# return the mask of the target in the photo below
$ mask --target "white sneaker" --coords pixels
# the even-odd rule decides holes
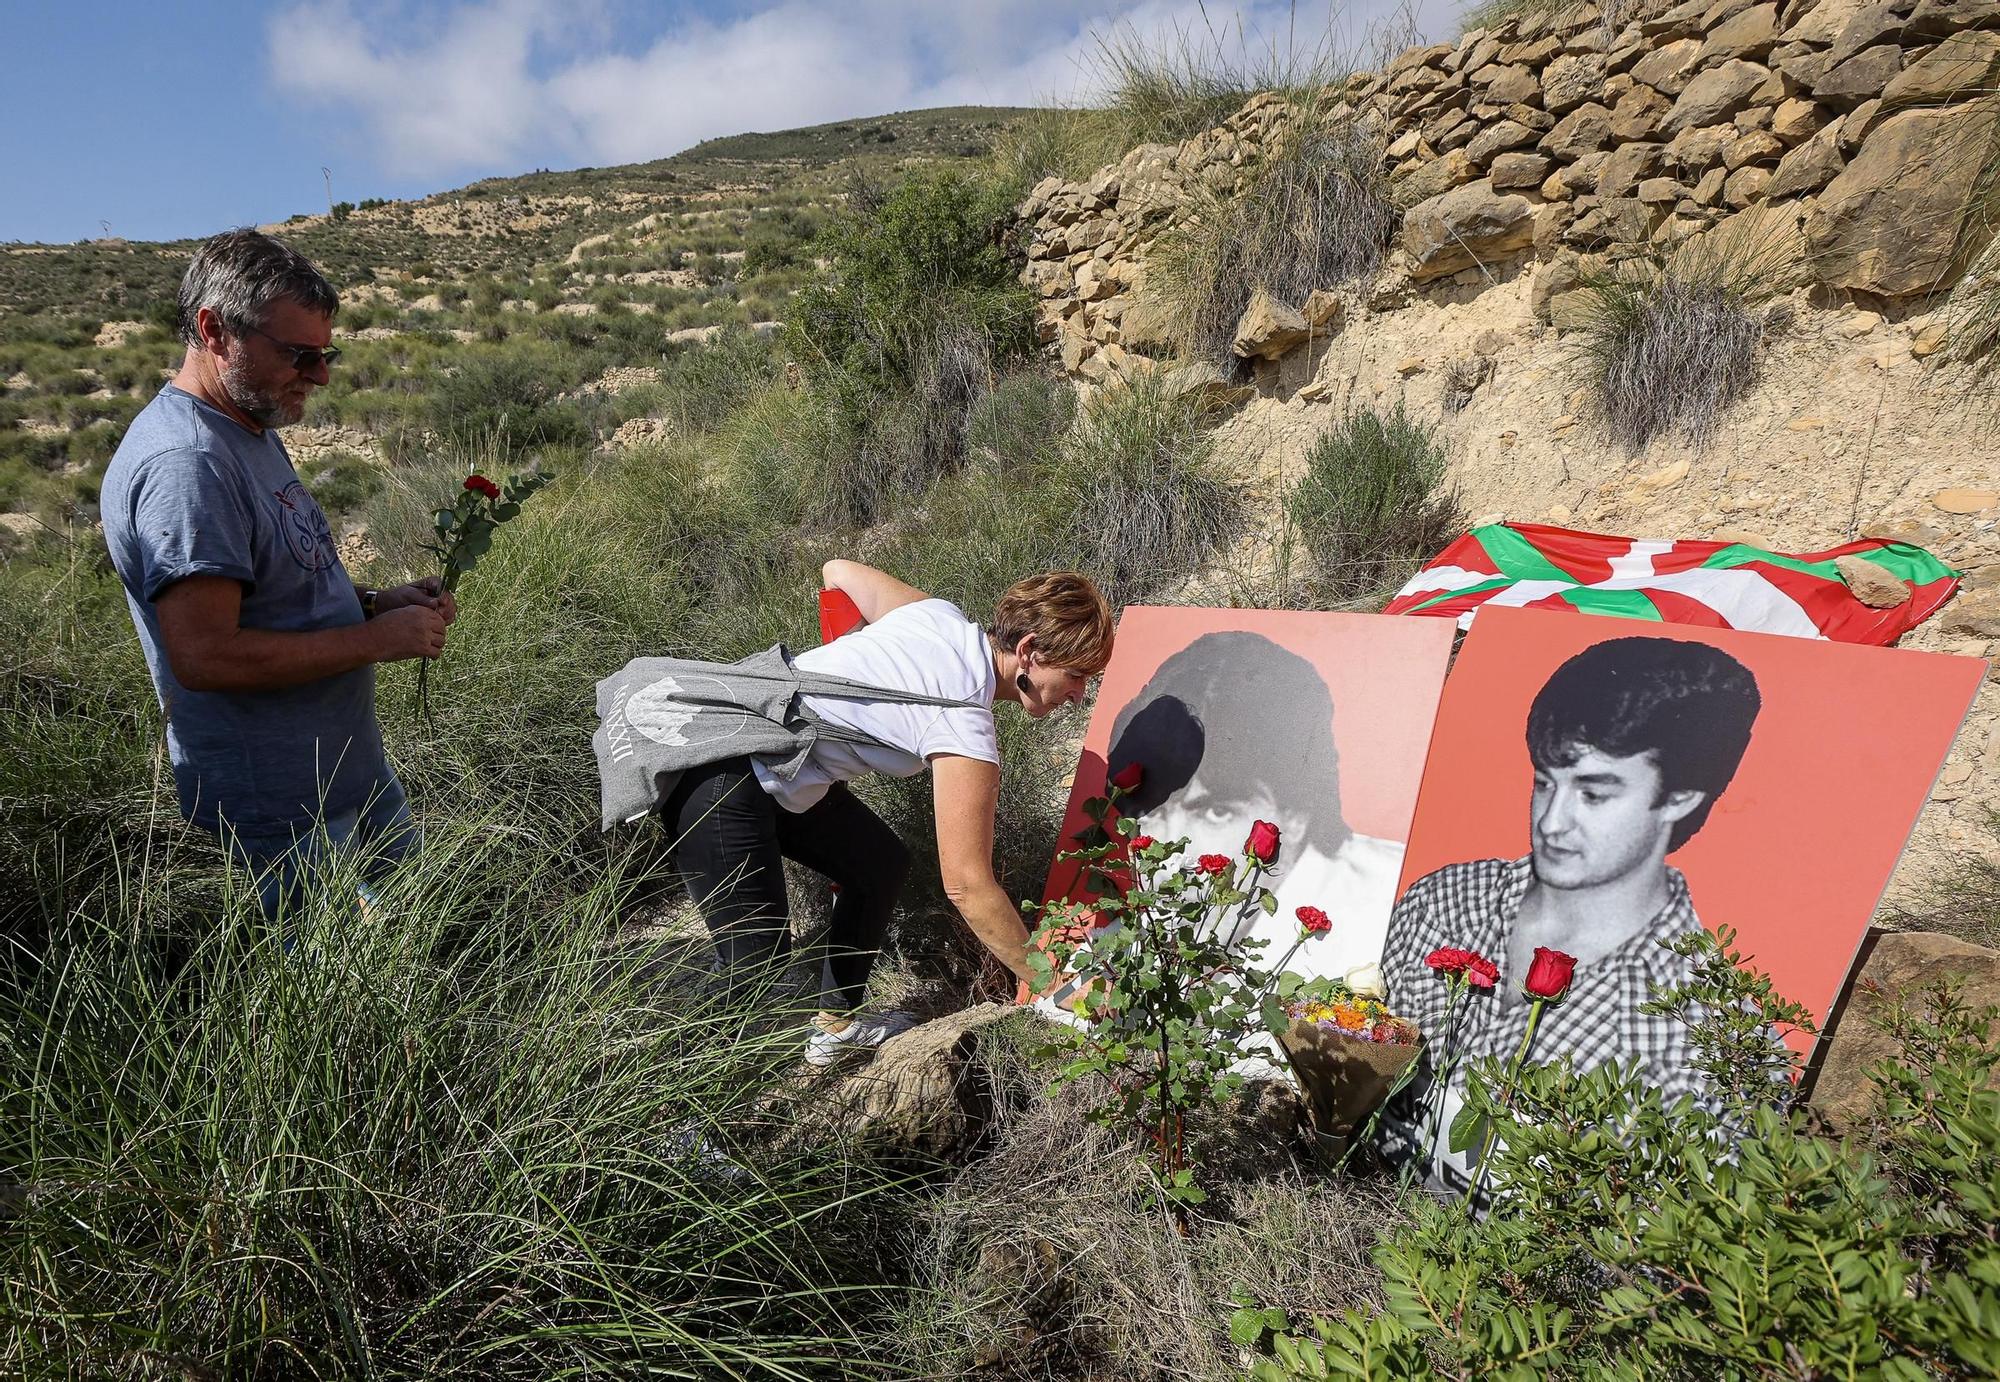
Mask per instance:
[[[857,1015],[840,1031],[830,1031],[813,1022],[804,1058],[809,1065],[823,1067],[833,1064],[845,1052],[876,1049],[892,1037],[918,1025],[918,1019],[909,1012],[897,1010],[876,1014]]]

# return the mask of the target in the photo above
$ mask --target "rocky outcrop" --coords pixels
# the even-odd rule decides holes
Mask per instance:
[[[2000,0],[1694,0],[1678,5],[1640,0],[1614,32],[1591,3],[1559,16],[1529,15],[1400,55],[1383,71],[1322,92],[1308,108],[1261,94],[1219,126],[1179,145],[1145,145],[1084,182],[1044,181],[1023,204],[1028,260],[1025,279],[1040,292],[1039,333],[1076,377],[1096,381],[1153,367],[1171,351],[1171,324],[1146,295],[1147,261],[1160,239],[1182,227],[1203,195],[1239,192],[1308,110],[1315,126],[1348,127],[1382,150],[1379,175],[1404,217],[1381,279],[1344,287],[1356,299],[1492,281],[1526,261],[1694,235],[1750,209],[1805,228],[1804,281],[1893,305],[1949,288],[1970,250],[1960,215],[2000,122]],[[1245,323],[1259,344],[1238,353],[1266,368],[1280,352],[1262,321]],[[1260,320],[1304,307],[1275,301],[1259,309]],[[1326,332],[1291,333],[1291,349]]]
[[[1879,1094],[1867,1073],[1880,1064],[1901,1059],[1902,1050],[1881,1025],[1882,1015],[1895,1000],[1919,1001],[1924,990],[1943,981],[1952,984],[1958,996],[1975,1008],[2000,1004],[2000,952],[1940,934],[1927,932],[1894,932],[1879,936],[1864,962],[1849,1005],[1832,1036],[1808,1102],[1838,1131],[1851,1130],[1876,1108]]]

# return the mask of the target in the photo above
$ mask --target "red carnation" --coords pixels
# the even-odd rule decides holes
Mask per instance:
[[[1309,934],[1324,934],[1332,928],[1330,918],[1323,910],[1313,906],[1307,905],[1296,908],[1296,915],[1305,932]]]
[[[1133,792],[1139,788],[1144,778],[1144,770],[1142,765],[1135,761],[1128,764],[1111,778],[1111,786],[1125,793]]]
[[[498,499],[501,491],[499,486],[483,475],[475,473],[467,477],[463,485],[466,490],[479,493],[490,499]]]
[[[1492,961],[1483,956],[1473,954],[1465,972],[1468,983],[1475,987],[1489,990],[1495,987],[1499,974],[1498,966]]]
[[[1561,999],[1571,985],[1576,960],[1574,956],[1545,947],[1537,947],[1522,986],[1524,994],[1530,998],[1550,1001]]]
[[[1472,951],[1454,947],[1440,947],[1429,954],[1424,961],[1427,966],[1440,973],[1448,975],[1458,975],[1466,972],[1477,957]]]
[[[1253,825],[1245,846],[1246,851],[1263,864],[1268,865],[1276,860],[1280,843],[1280,832],[1277,825],[1258,819]]]
[[[1130,843],[1130,851],[1139,852],[1151,847],[1156,843],[1153,837],[1143,834],[1132,836]]]
[[[1212,875],[1219,875],[1227,872],[1230,866],[1230,860],[1225,856],[1217,854],[1206,854],[1199,857],[1197,861],[1197,866],[1202,872]]]

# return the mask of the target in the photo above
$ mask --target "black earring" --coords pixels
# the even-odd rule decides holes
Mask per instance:
[[[1020,672],[1015,679],[1015,683],[1019,691],[1026,693],[1032,689],[1032,684],[1030,678],[1025,672]]]

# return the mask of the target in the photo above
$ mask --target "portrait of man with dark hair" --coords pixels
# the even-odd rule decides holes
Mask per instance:
[[[1294,956],[1290,967],[1302,973],[1338,973],[1378,959],[1403,855],[1403,843],[1360,834],[1349,825],[1342,808],[1342,780],[1333,727],[1337,711],[1325,680],[1309,660],[1256,632],[1233,630],[1202,634],[1164,660],[1113,721],[1106,767],[1112,776],[1137,763],[1144,781],[1124,804],[1143,832],[1160,839],[1187,838],[1189,859],[1205,853],[1239,856],[1254,821],[1267,820],[1281,827],[1281,858],[1265,880],[1280,902],[1271,916],[1253,908],[1233,940],[1264,939],[1266,962],[1278,961],[1298,935],[1297,906],[1316,905],[1338,920],[1333,933]]]
[[[1465,1062],[1484,1055],[1512,1059],[1525,1037],[1531,1007],[1519,984],[1539,946],[1561,951],[1577,959],[1568,996],[1543,1010],[1534,1045],[1538,1062],[1566,1057],[1581,1070],[1613,1060],[1641,1065],[1644,1079],[1668,1098],[1701,1091],[1681,1021],[1640,1011],[1656,986],[1687,980],[1693,964],[1666,947],[1701,926],[1685,877],[1667,860],[1701,830],[1744,759],[1762,703],[1756,678],[1736,657],[1707,643],[1662,637],[1623,637],[1597,642],[1563,661],[1534,696],[1524,730],[1532,769],[1528,856],[1449,863],[1412,883],[1393,909],[1382,961],[1390,1004],[1428,1033],[1444,1032],[1446,990],[1425,959],[1444,946],[1472,949],[1499,964],[1500,982],[1467,1001],[1455,1047]],[[1428,1152],[1430,1176],[1447,1187],[1463,1185],[1470,1169],[1439,1140]],[[1433,1073],[1428,1052],[1417,1078],[1396,1107],[1405,1113],[1424,1107]],[[1445,1128],[1462,1093],[1463,1062],[1446,1097]],[[1412,1151],[1427,1130],[1404,1126],[1400,1134]]]

